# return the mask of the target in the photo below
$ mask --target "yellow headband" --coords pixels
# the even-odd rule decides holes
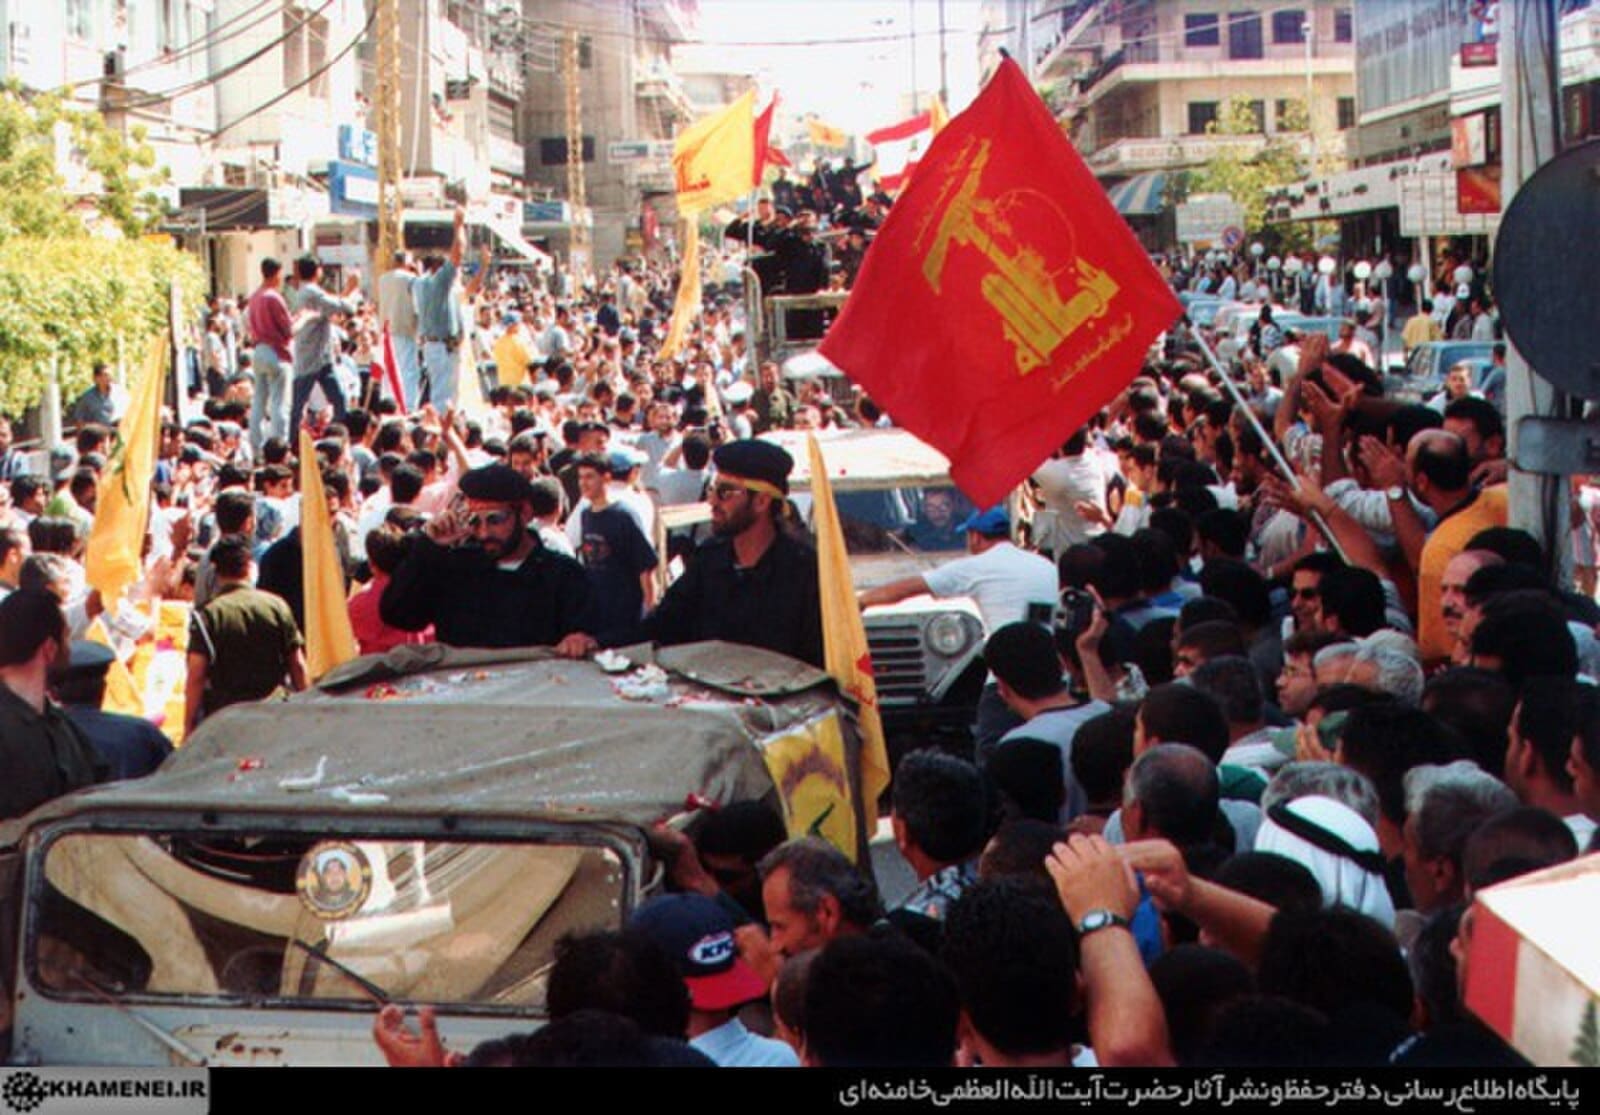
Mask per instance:
[[[750,491],[769,495],[775,499],[782,500],[787,498],[786,494],[775,485],[765,481],[739,476],[729,473],[721,473],[720,478],[735,482]]]

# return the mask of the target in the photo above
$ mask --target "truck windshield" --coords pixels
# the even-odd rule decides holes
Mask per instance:
[[[47,846],[39,900],[33,904],[29,959],[37,986],[58,997],[197,997],[258,1003],[273,1001],[398,1000],[541,1010],[545,980],[557,938],[570,932],[616,927],[626,875],[615,852],[594,846],[355,839],[66,833]]]
[[[965,538],[959,527],[972,512],[971,503],[954,487],[899,487],[870,490],[835,490],[835,496],[848,552],[853,555],[893,553],[945,553],[965,549]],[[809,522],[811,514],[809,493],[797,493],[795,501]]]

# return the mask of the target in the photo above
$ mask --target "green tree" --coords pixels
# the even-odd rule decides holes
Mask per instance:
[[[1226,193],[1243,208],[1246,234],[1259,235],[1266,227],[1266,193],[1270,188],[1304,180],[1309,169],[1293,136],[1306,130],[1306,108],[1302,101],[1289,101],[1276,133],[1266,135],[1264,145],[1252,153],[1243,146],[1219,151],[1203,168],[1191,174],[1189,193]],[[1262,124],[1251,101],[1237,96],[1225,102],[1217,119],[1208,126],[1208,134],[1219,136],[1261,136]]]
[[[1574,1064],[1581,1067],[1600,1067],[1600,1025],[1597,1021],[1596,1003],[1592,998],[1586,1004],[1573,1050],[1570,1055]]]
[[[40,400],[52,361],[58,365],[63,393],[69,396],[88,384],[92,362],[129,354],[136,361],[148,337],[167,327],[171,284],[176,281],[186,304],[192,305],[202,294],[203,276],[199,261],[168,243],[144,238],[161,214],[161,202],[152,189],[165,178],[141,132],[128,139],[107,127],[101,116],[76,110],[50,94],[28,95],[14,83],[0,88],[0,412],[18,413]],[[59,172],[62,154],[75,163],[90,193],[73,194]]]
[[[162,214],[163,205],[155,189],[166,181],[167,171],[156,166],[156,157],[141,126],[128,139],[107,126],[102,116],[72,107],[52,93],[29,94],[13,81],[0,89],[0,242],[15,235],[69,238],[87,233],[82,210],[112,223],[124,236],[135,237],[151,229]],[[73,197],[67,190],[58,165],[58,154],[64,154],[87,171],[96,190],[91,197]]]

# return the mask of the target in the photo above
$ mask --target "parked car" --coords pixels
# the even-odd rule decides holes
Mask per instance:
[[[1464,361],[1474,366],[1474,387],[1481,385],[1484,370],[1492,364],[1494,342],[1449,340],[1421,343],[1411,351],[1402,373],[1385,375],[1385,392],[1392,397],[1416,400],[1425,399],[1442,389],[1445,375],[1453,365]]]

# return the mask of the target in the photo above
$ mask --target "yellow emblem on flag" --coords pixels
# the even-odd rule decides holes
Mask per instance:
[[[923,253],[922,272],[931,289],[940,294],[946,261],[953,245],[970,245],[978,249],[992,266],[978,284],[984,300],[999,314],[1005,339],[1014,346],[1016,370],[1021,377],[1049,362],[1056,349],[1089,319],[1103,317],[1120,288],[1109,273],[1077,255],[1071,223],[1051,199],[1034,190],[1011,190],[994,199],[981,195],[980,188],[991,141],[968,139],[938,189],[937,200],[919,226],[915,244]],[[1068,245],[1068,253],[1056,260],[1046,260],[1034,245],[1017,238],[1015,217],[1025,215],[1036,224],[1040,210],[1050,210],[1060,223],[1057,230]],[[1121,341],[1126,334],[1113,327],[1100,342],[1108,349]],[[1064,297],[1062,284],[1072,293]]]
[[[876,825],[878,799],[890,782],[890,767],[867,638],[854,586],[840,520],[821,448],[814,435],[807,435],[823,626],[825,667],[843,693],[857,703],[861,743],[860,777],[865,817],[870,827]]]
[[[843,729],[837,713],[831,713],[762,744],[762,754],[782,804],[789,838],[819,836],[856,861],[858,836],[847,769]]]
[[[138,581],[142,574],[142,551],[148,521],[161,418],[161,405],[167,365],[167,339],[159,334],[149,341],[139,383],[118,428],[116,446],[102,482],[86,555],[87,582],[99,591],[106,610],[114,609],[124,589]]]
[[[313,680],[335,667],[357,656],[358,648],[348,610],[344,579],[316,451],[308,431],[301,429],[299,446],[302,496],[301,533],[307,671]]]
[[[675,139],[673,158],[678,210],[684,215],[696,213],[749,193],[754,179],[754,116],[755,90],[749,90],[727,109],[694,123]]]

